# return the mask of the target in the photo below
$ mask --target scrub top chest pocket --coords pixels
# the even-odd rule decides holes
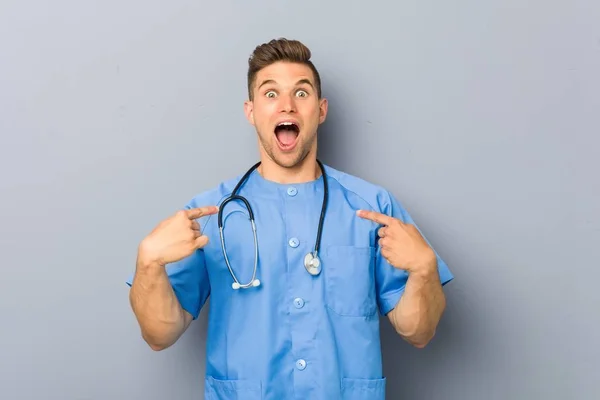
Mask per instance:
[[[328,245],[325,250],[323,272],[327,307],[340,316],[359,317],[368,317],[377,314],[377,302],[374,275],[376,248],[371,246],[335,245]]]

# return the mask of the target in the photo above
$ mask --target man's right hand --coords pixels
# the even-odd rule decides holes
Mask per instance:
[[[217,213],[219,209],[215,206],[209,206],[179,211],[172,216],[161,222],[158,225],[148,236],[144,238],[140,244],[138,252],[138,263],[146,265],[157,264],[162,266],[182,259],[190,255],[196,250],[205,246],[208,242],[208,237],[201,234],[201,229],[199,223],[195,220],[201,217]]]

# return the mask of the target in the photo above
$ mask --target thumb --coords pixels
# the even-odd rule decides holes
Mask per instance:
[[[195,245],[197,249],[202,248],[206,246],[208,244],[209,240],[208,236],[204,235],[202,235],[195,239]]]

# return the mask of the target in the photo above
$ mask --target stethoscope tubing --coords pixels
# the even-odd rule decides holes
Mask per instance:
[[[244,197],[237,194],[242,184],[246,181],[248,177],[262,162],[258,162],[247,171],[235,187],[230,196],[223,201],[219,207],[218,216],[218,225],[222,251],[229,271],[234,281],[232,285],[234,289],[254,287],[259,286],[260,282],[256,277],[258,261],[258,244],[254,214],[251,206],[248,200]],[[253,233],[255,251],[254,266],[252,279],[248,283],[244,284],[239,282],[230,264],[226,249],[223,228],[223,210],[226,204],[235,200],[239,200],[243,202],[248,211]],[[305,267],[311,275],[318,275],[321,269],[318,254],[320,247],[324,220],[328,203],[328,184],[324,166],[320,160],[316,160],[322,172],[324,191],[323,200],[319,220],[316,239],[312,257],[305,257]],[[307,259],[314,260],[317,267],[316,269],[312,263],[307,263]]]

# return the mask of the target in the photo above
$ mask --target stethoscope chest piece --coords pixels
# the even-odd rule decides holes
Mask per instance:
[[[319,258],[316,254],[310,253],[306,254],[306,255],[304,259],[304,265],[309,274],[316,276],[320,274],[322,267],[321,268],[321,263]]]

